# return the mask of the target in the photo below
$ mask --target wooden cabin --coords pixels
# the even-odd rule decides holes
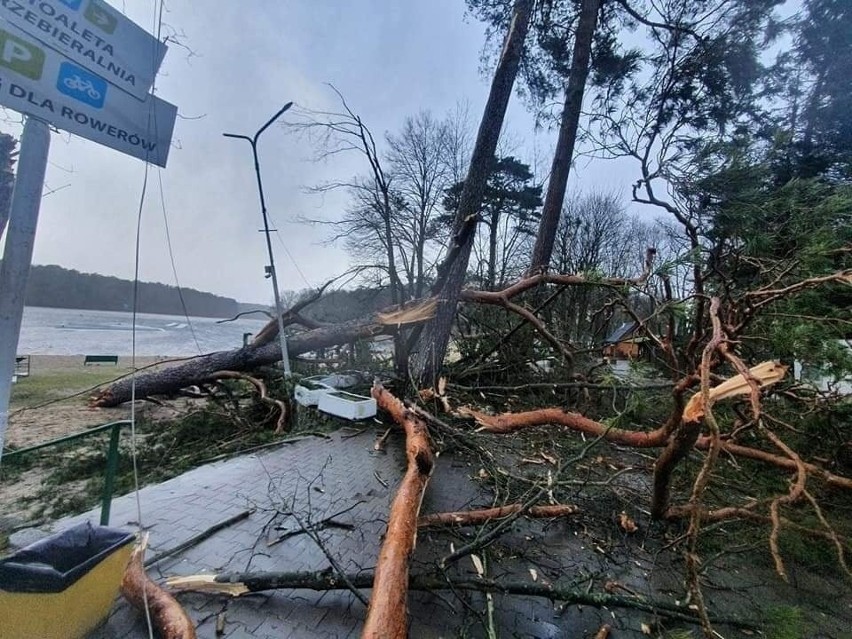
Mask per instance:
[[[641,345],[643,338],[637,335],[640,323],[633,321],[623,323],[603,341],[603,357],[608,359],[625,360],[631,360],[639,357]]]

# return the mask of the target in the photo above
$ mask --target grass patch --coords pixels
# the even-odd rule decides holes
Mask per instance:
[[[40,405],[47,402],[62,399],[110,381],[124,374],[129,373],[130,369],[93,367],[80,370],[40,372],[36,371],[28,377],[19,377],[17,383],[13,385],[11,397],[11,410]]]
[[[791,606],[776,606],[771,608],[767,612],[767,624],[766,633],[767,639],[804,639],[805,635],[804,624],[802,614],[799,608]]]

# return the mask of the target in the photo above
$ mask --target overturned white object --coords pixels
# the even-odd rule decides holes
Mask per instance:
[[[375,399],[342,391],[331,391],[320,395],[318,409],[323,412],[347,419],[352,420],[366,419],[376,415],[377,407]]]
[[[294,389],[294,397],[297,403],[303,406],[316,406],[319,402],[321,397],[326,394],[335,391],[335,388],[327,384],[307,378],[296,385]]]

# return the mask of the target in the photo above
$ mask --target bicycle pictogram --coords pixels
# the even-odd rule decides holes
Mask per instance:
[[[86,80],[75,74],[67,77],[63,79],[63,82],[66,87],[74,91],[84,92],[93,100],[99,100],[101,97],[101,93],[95,88],[90,80]]]

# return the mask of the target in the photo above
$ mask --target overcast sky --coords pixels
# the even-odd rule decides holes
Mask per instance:
[[[222,137],[223,131],[251,134],[287,101],[312,109],[333,108],[335,98],[325,83],[333,83],[376,134],[397,131],[406,117],[427,108],[440,117],[460,101],[467,102],[475,125],[482,111],[490,79],[479,74],[485,29],[464,12],[464,0],[283,0],[205,1],[171,0],[163,22],[182,34],[181,41],[193,53],[171,44],[157,80],[157,95],[178,106],[179,114],[167,169],[151,168],[142,225],[140,278],[174,284],[164,228],[159,182],[162,186],[180,285],[232,297],[245,302],[271,302],[270,282],[262,277],[266,256],[249,143]],[[144,172],[143,162],[68,134],[54,134],[33,262],[128,278],[132,278],[135,225]],[[298,216],[333,219],[345,202],[342,197],[305,194],[305,188],[331,179],[348,179],[365,169],[357,155],[322,164],[311,161],[314,150],[277,126],[265,132],[259,147],[270,220],[281,236],[273,239],[281,289],[299,289],[322,282],[347,268],[350,259],[342,249],[322,244],[323,230],[294,222]],[[548,166],[554,137],[551,132],[534,132],[532,119],[517,98],[513,98],[507,124],[521,157],[531,162],[536,148]],[[632,172],[607,162],[581,162],[571,177],[570,189],[608,188],[626,195]],[[109,1],[150,32],[155,28],[153,0]],[[11,111],[0,129],[17,136],[21,131]],[[298,263],[308,282],[300,276],[284,246]]]

